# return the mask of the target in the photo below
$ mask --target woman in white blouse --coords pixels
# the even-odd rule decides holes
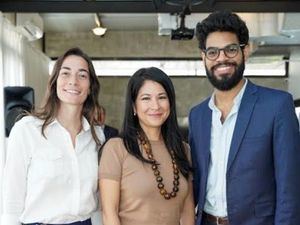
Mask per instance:
[[[104,134],[100,128],[95,127],[94,115],[95,109],[98,104],[98,96],[100,87],[90,58],[77,47],[69,50],[57,60],[50,78],[44,104],[40,109],[35,111],[30,115],[24,117],[16,123],[10,134],[7,150],[7,157],[4,175],[3,198],[3,214],[1,220],[1,225],[37,225],[46,224],[91,225],[90,217],[97,207],[97,159],[98,149],[104,140]]]

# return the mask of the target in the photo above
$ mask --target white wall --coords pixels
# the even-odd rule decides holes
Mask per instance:
[[[3,66],[2,53],[2,44],[0,44],[0,91],[1,89],[0,94],[0,178],[1,176],[0,183],[0,213],[2,213],[2,184],[3,170],[5,154],[4,147],[5,149],[5,140],[4,135],[5,137],[4,130],[4,106],[3,89],[4,85],[3,78],[3,69],[2,64]],[[2,14],[0,11],[0,37],[2,37],[2,25],[3,21]]]
[[[5,145],[6,143],[5,133],[4,102],[3,90],[5,86],[30,86],[34,88],[35,92],[36,104],[40,104],[46,88],[46,84],[49,77],[49,71],[48,66],[51,59],[39,50],[38,50],[19,33],[13,24],[3,17],[3,15],[0,11],[0,91],[0,163],[0,215],[2,212],[2,191],[3,171],[5,160]]]
[[[294,99],[299,99],[300,97],[300,47],[299,47],[292,49],[292,52],[290,56],[289,70],[288,87],[288,91],[293,95]]]
[[[27,43],[24,47],[24,74],[25,79],[24,84],[25,86],[29,86],[33,88],[35,93],[35,105],[39,107],[43,99],[49,77],[49,70],[50,58],[40,51]]]

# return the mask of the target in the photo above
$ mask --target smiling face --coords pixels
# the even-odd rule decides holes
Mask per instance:
[[[239,48],[238,52],[236,56],[232,58],[230,58],[225,55],[224,51],[220,51],[219,56],[214,60],[208,60],[204,53],[202,53],[202,57],[203,57],[207,75],[208,78],[214,87],[219,90],[224,91],[230,90],[236,86],[240,83],[243,77],[243,73],[245,68],[245,57],[247,57],[246,51],[248,47],[247,45],[244,49]],[[212,48],[216,47],[222,49],[228,45],[235,44],[240,45],[236,34],[229,32],[222,32],[216,31],[218,32],[213,32],[209,34],[206,40],[206,49]]]
[[[73,55],[69,55],[71,56],[66,57],[62,64],[57,80],[57,95],[60,101],[61,106],[65,104],[82,106],[86,99],[90,91],[90,81],[88,65],[86,61],[81,57]]]
[[[147,130],[152,129],[160,129],[163,124],[167,119],[170,113],[170,105],[167,93],[166,92],[162,85],[154,81],[146,80],[140,89],[138,93],[137,97],[135,101],[134,110],[138,118],[141,127],[147,134]]]

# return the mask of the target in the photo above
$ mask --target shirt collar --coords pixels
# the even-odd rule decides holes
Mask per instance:
[[[82,130],[85,132],[89,130],[91,126],[90,125],[87,120],[83,115],[82,117]],[[57,119],[56,118],[47,126],[51,127],[50,126],[58,125],[62,126],[61,125]]]
[[[232,107],[236,108],[239,108],[241,101],[247,85],[248,83],[248,79],[244,78],[245,82],[242,88],[239,92],[235,97],[233,101],[234,102],[234,106]],[[214,92],[211,97],[209,101],[208,105],[211,110],[215,110],[219,111],[215,104],[215,92]]]
[[[88,131],[90,129],[90,125],[85,117],[83,115],[82,119],[82,123],[83,131]]]

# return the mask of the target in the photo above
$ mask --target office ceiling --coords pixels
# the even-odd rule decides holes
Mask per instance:
[[[1,0],[0,5],[0,10],[4,12],[62,12],[91,12],[114,13],[136,13],[141,12],[145,13],[170,12],[177,12],[182,10],[182,6],[190,2],[192,12],[209,12],[215,10],[226,9],[241,12],[296,12],[300,11],[300,0],[62,0]]]
[[[209,12],[216,10],[227,9],[243,14],[252,34],[252,40],[260,45],[258,53],[263,54],[283,54],[288,56],[293,47],[300,45],[300,0],[130,0],[42,0],[1,0],[0,5],[0,11],[5,12],[38,12],[43,19],[45,32],[90,32],[95,25],[95,13],[99,13],[102,24],[110,30],[160,30],[158,13],[163,13],[171,15],[176,15],[181,12],[188,5],[191,15],[186,18],[186,26],[194,29],[195,23],[206,17]],[[274,26],[278,27],[277,31],[269,34],[263,34],[262,32]],[[263,18],[266,14],[266,19],[259,20],[258,18]]]

